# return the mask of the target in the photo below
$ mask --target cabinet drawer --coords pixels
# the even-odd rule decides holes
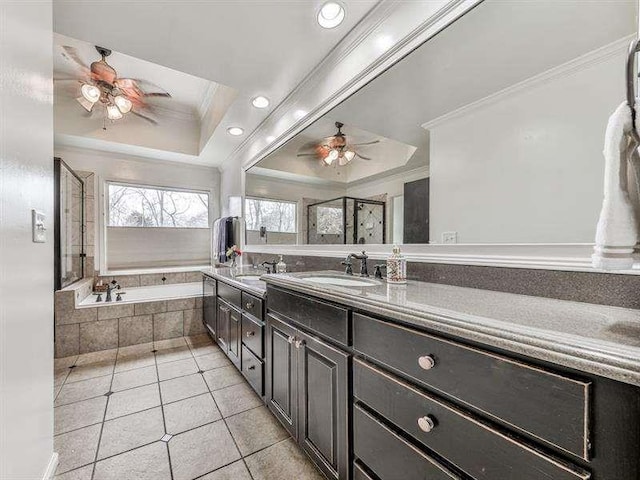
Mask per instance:
[[[259,359],[249,350],[244,346],[242,346],[242,373],[253,388],[258,394],[258,395],[262,397],[264,393],[263,388],[263,378],[264,373],[263,362]]]
[[[246,312],[263,321],[263,303],[261,299],[247,293],[243,291],[241,295],[242,309]]]
[[[460,477],[451,472],[434,459],[417,449],[401,438],[362,409],[357,404],[354,408],[354,455],[362,461],[382,480],[444,480],[459,479]]]
[[[262,324],[254,320],[246,315],[242,315],[242,341],[254,354],[260,358],[263,358],[263,328]]]
[[[405,431],[422,444],[477,480],[489,480],[513,478],[516,471],[518,480],[584,480],[590,477],[588,473],[574,469],[534,450],[487,425],[478,421],[467,414],[431,396],[360,360],[355,360],[354,365],[354,394],[356,398]],[[419,419],[423,422],[420,426]]]
[[[500,356],[358,314],[353,315],[353,342],[356,350],[407,376],[420,383],[444,393],[510,425],[566,451],[587,459],[589,447],[590,383],[573,379]]]
[[[217,295],[238,308],[241,308],[241,290],[226,284],[218,280],[217,291]]]
[[[345,345],[348,345],[348,310],[320,301],[269,286],[267,290],[268,309],[312,330]]]

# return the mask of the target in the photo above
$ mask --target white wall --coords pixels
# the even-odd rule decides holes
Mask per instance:
[[[106,180],[116,180],[134,183],[163,186],[168,186],[206,190],[210,192],[210,217],[212,221],[220,215],[219,197],[220,187],[220,175],[217,168],[174,163],[165,161],[157,161],[119,154],[68,147],[56,146],[55,151],[56,155],[62,158],[72,169],[95,172],[96,182],[96,200],[94,210],[96,219],[100,218],[100,208],[99,185]],[[96,268],[102,264],[102,260],[99,242],[96,240]],[[97,239],[99,239],[99,224],[97,220],[93,226],[88,224],[88,228],[93,228]]]
[[[595,62],[577,70],[568,70],[517,92],[506,95],[431,127],[430,239],[440,244],[444,231],[458,232],[458,243],[592,243],[600,209],[604,164],[602,154],[604,134],[608,117],[623,98],[624,53],[620,52],[601,62]]]
[[[52,75],[52,7],[50,1],[40,0],[36,2],[4,2],[0,3],[0,117],[0,479],[42,480],[53,454],[53,138]],[[46,214],[47,242],[35,244],[31,240],[31,209],[36,209]]]

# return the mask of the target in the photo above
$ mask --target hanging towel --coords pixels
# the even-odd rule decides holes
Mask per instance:
[[[633,265],[633,252],[639,238],[638,219],[628,191],[628,179],[629,161],[632,157],[638,155],[636,142],[632,140],[629,133],[633,127],[630,107],[624,101],[609,118],[606,131],[604,146],[605,167],[604,182],[604,199],[597,227],[594,251],[592,258],[593,267],[601,269],[610,270],[630,269]]]
[[[212,249],[212,253],[211,257],[213,262],[219,262],[220,253],[219,248],[219,237],[220,229],[219,227],[221,220],[220,218],[214,221],[212,228],[212,243],[211,245]]]

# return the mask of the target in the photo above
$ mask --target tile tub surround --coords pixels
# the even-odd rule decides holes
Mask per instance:
[[[598,273],[516,268],[410,262],[407,266],[408,277],[413,280],[526,295],[629,308],[640,309],[640,275],[625,275],[610,273]],[[295,255],[283,255],[284,260],[290,272],[329,270],[340,270],[342,258]],[[264,261],[271,261],[279,255],[247,252],[242,255],[244,265],[259,264]],[[384,260],[369,260],[369,271],[373,272],[374,263],[384,263]],[[354,246],[354,251],[361,250],[360,246]]]
[[[74,300],[75,292],[56,292],[55,358],[146,343],[148,342],[204,333],[205,329],[202,320],[202,297],[194,297],[136,303],[111,304],[94,307],[75,308]]]
[[[105,480],[193,480],[253,480],[320,480],[324,479],[233,367],[219,348],[205,334],[56,359],[55,412],[55,449],[60,456],[56,480],[82,479]],[[73,377],[80,368],[84,371],[82,377]]]
[[[473,342],[634,385],[640,386],[640,310],[598,305],[415,281],[410,281],[405,285],[389,285],[381,281],[372,286],[362,287],[337,286],[314,283],[303,279],[301,273],[263,275],[269,287],[280,286],[302,293],[355,308],[377,316],[395,319],[399,322],[424,328],[434,332]],[[314,275],[342,274],[332,271],[328,272],[308,272],[304,276]]]

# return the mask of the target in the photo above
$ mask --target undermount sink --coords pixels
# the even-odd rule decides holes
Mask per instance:
[[[358,287],[370,287],[379,285],[379,282],[362,278],[350,278],[335,276],[310,276],[306,277],[302,277],[303,280],[319,284],[339,286]]]
[[[235,278],[242,281],[260,281],[260,279],[261,275],[247,274],[242,274],[238,275],[235,275]]]

